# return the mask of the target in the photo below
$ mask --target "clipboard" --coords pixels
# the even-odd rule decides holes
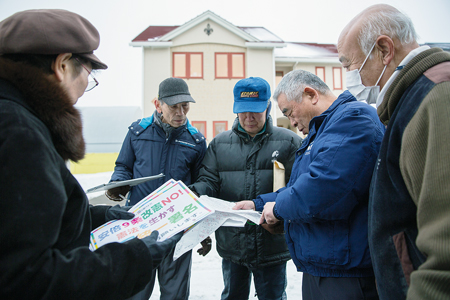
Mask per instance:
[[[285,169],[284,165],[280,162],[275,160],[273,166],[273,192],[274,192],[281,188],[286,186],[285,175]]]
[[[144,177],[128,180],[108,183],[99,185],[94,187],[87,190],[86,189],[86,193],[96,192],[101,191],[108,190],[112,188],[128,185],[130,186],[134,186],[142,183],[148,181],[154,180],[166,176],[162,173],[157,175],[152,176]]]

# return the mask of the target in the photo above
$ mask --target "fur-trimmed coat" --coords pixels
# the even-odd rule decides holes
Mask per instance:
[[[38,69],[9,61],[0,57],[0,188],[2,195],[0,205],[0,218],[2,226],[0,233],[0,299],[124,299],[140,291],[151,278],[152,258],[145,244],[137,239],[121,244],[115,243],[106,245],[92,253],[88,248],[91,230],[105,222],[105,211],[108,207],[91,207],[84,192],[66,166],[65,159],[79,160],[85,155],[80,115],[58,83]]]

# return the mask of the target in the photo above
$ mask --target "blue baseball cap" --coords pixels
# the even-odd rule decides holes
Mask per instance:
[[[259,113],[263,112],[267,109],[268,105],[268,101],[271,96],[270,86],[267,81],[259,77],[248,77],[250,78],[243,79],[237,82],[235,86],[233,91],[234,95],[233,113],[237,113],[252,112]]]

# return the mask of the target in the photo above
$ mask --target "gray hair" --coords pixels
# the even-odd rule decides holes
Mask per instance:
[[[304,70],[295,70],[288,73],[284,76],[274,92],[273,97],[274,100],[277,101],[280,94],[285,94],[288,101],[296,100],[300,103],[305,87],[310,87],[318,91],[321,95],[326,95],[331,92],[328,86],[317,76],[311,73]]]
[[[361,28],[358,39],[359,44],[361,49],[366,56],[368,54],[379,35],[386,35],[390,37],[399,39],[401,45],[407,45],[417,41],[417,35],[412,22],[410,18],[393,7],[389,9],[384,9],[365,15]]]

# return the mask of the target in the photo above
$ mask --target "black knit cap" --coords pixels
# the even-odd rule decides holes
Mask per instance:
[[[188,87],[187,83],[182,79],[178,78],[167,78],[160,83],[159,88],[158,99],[164,102],[169,105],[173,105],[184,102],[191,102],[195,103],[195,100],[191,96]]]

